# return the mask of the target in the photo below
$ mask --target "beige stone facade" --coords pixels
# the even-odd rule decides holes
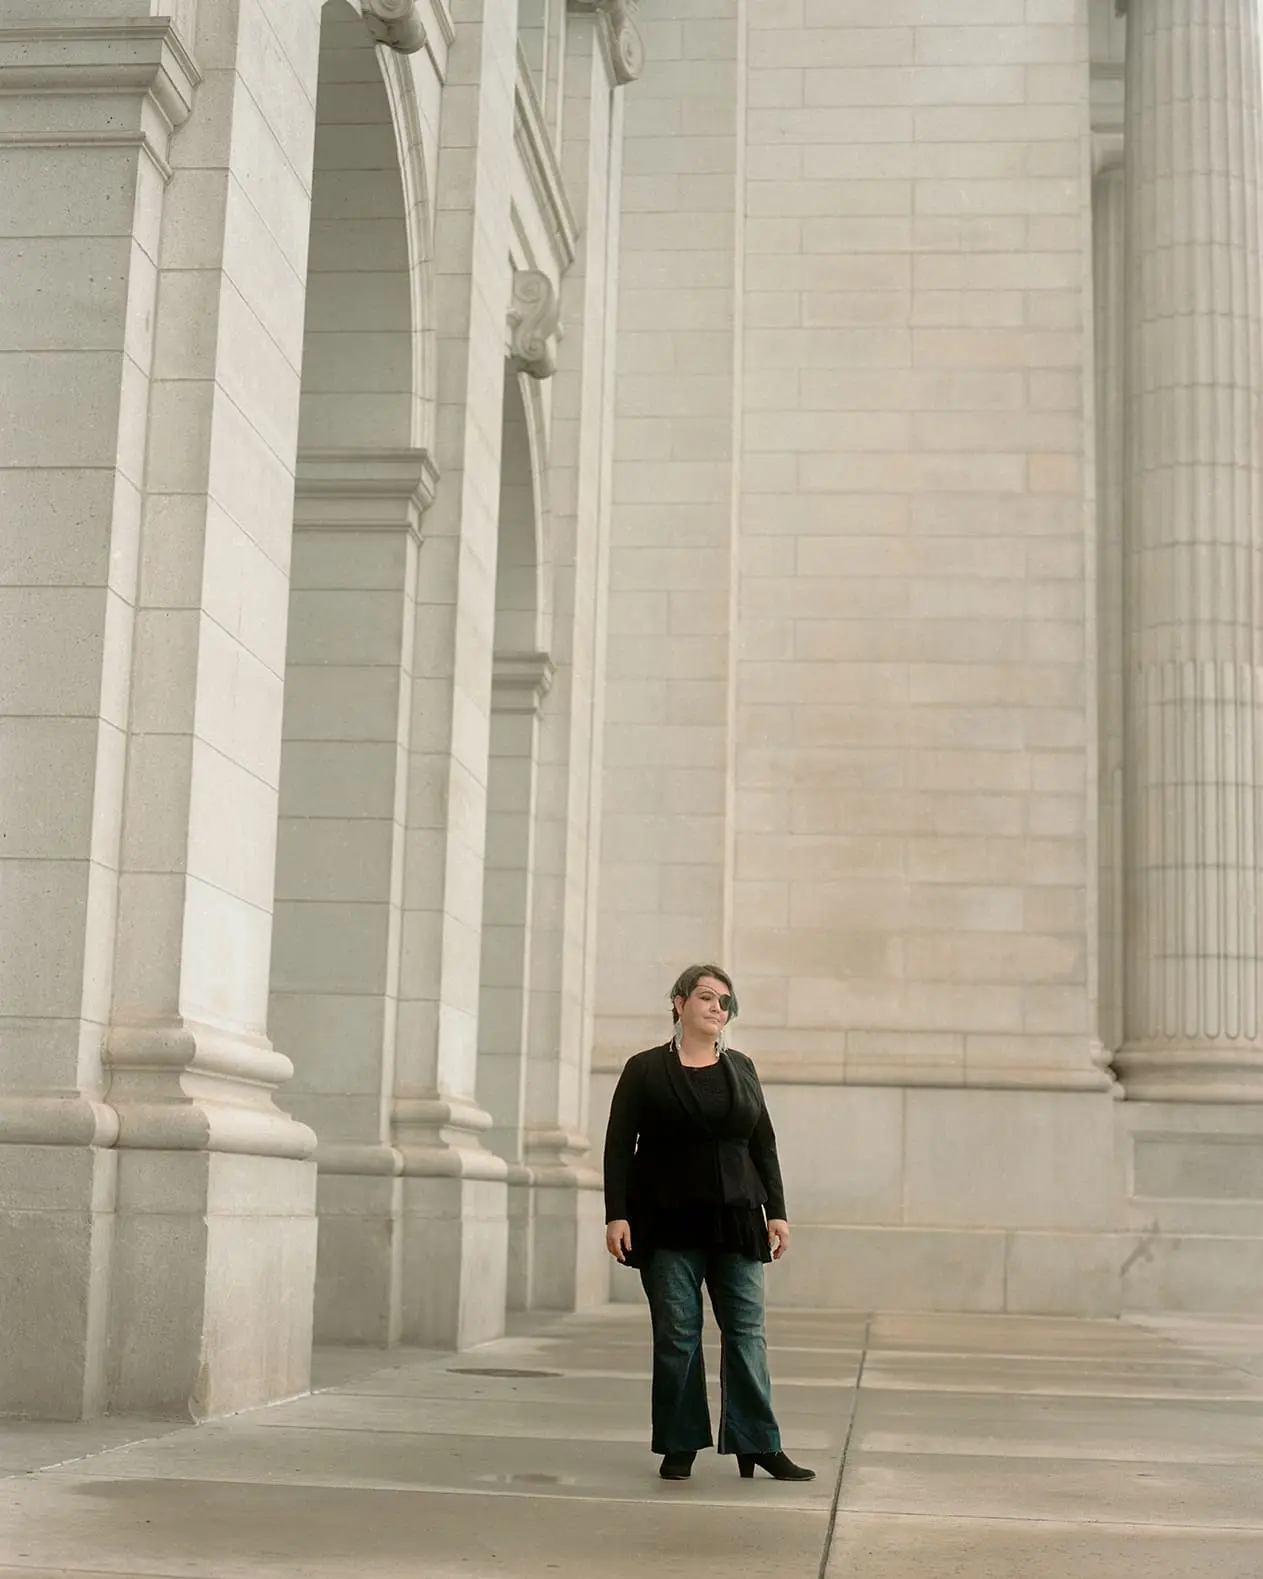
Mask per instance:
[[[1255,1309],[1263,1279],[1263,720],[1259,16],[1244,0],[1011,0],[135,0],[0,0],[0,1331],[0,1413],[226,1412],[306,1388],[312,1341],[465,1345],[498,1335],[508,1309],[576,1310],[636,1292],[604,1259],[597,1164],[605,1103],[624,1057],[664,1035],[666,986],[690,958],[728,963],[779,1132],[797,1239],[772,1296],[794,1305],[1111,1314],[1124,1309]]]

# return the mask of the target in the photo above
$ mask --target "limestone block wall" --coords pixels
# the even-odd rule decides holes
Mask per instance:
[[[749,35],[739,624],[741,644],[736,672],[734,964],[745,985],[751,1045],[776,1061],[805,1061],[851,1080],[1104,1086],[1091,1052],[1086,841],[1090,762],[1085,486],[1085,427],[1088,71],[1084,7],[1043,5],[1036,25],[1020,0],[892,8],[811,1]]]
[[[723,946],[728,848],[729,724],[736,491],[735,383],[739,364],[737,277],[734,264],[739,207],[737,61],[739,34],[737,0],[655,6],[641,16],[649,67],[626,103],[622,195],[608,652],[603,779],[597,1045],[630,1049],[644,1042],[646,1016],[663,1010],[676,956],[717,954]]]
[[[1095,745],[1088,13],[1082,0],[798,0],[676,0],[648,20],[645,102],[629,105],[624,207],[597,1065],[605,1081],[629,1052],[666,1034],[663,994],[680,963],[721,953],[737,976],[744,1010],[737,1043],[758,1059],[784,1141],[805,1256],[775,1286],[799,1301],[977,1299],[999,1308],[1106,1308],[1119,1297],[1109,1238],[1123,1213],[1109,1071],[1095,1034]]]
[[[1090,343],[1087,23],[1081,4],[1043,5],[1032,22],[1023,0],[894,6],[820,0],[743,8],[717,1],[658,10],[647,34],[654,65],[629,116],[623,252],[610,694],[602,1044],[625,1049],[642,1037],[667,957],[727,949],[744,987],[747,1044],[770,1058],[849,1079],[1106,1088],[1093,1040],[1088,849],[1092,760],[1087,479]]]

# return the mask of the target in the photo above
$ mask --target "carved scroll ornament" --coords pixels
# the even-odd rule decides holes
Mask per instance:
[[[537,379],[550,378],[556,370],[556,340],[561,334],[559,300],[551,281],[545,273],[537,270],[519,270],[513,276],[512,300],[508,316],[510,336],[510,358],[515,369]]]
[[[635,24],[639,0],[573,0],[577,7],[584,11],[600,13],[605,20],[610,48],[611,61],[616,83],[625,85],[639,79],[644,66],[644,46]]]
[[[417,11],[416,0],[361,0],[363,19],[375,43],[385,45],[401,53],[412,54],[424,48],[427,36],[424,25]]]
[[[625,85],[639,79],[645,59],[643,42],[634,23],[636,0],[611,0],[604,8],[610,32],[611,53],[615,77],[619,84]]]

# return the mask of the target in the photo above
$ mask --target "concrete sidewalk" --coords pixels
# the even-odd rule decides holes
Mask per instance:
[[[0,1424],[0,1576],[17,1579],[91,1575],[388,1579],[733,1579],[1195,1579],[1261,1579],[1263,1566],[1263,1323],[1177,1319],[1117,1323],[1017,1318],[771,1312],[772,1368],[787,1450],[820,1472],[808,1487],[739,1481],[734,1461],[701,1454],[689,1483],[662,1483],[648,1449],[648,1330],[643,1311],[621,1307],[562,1321],[524,1323],[513,1336],[464,1354],[326,1352],[320,1356],[320,1391],[301,1400],[198,1428],[119,1422],[73,1427]]]

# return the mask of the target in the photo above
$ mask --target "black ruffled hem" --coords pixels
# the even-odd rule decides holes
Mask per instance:
[[[768,1262],[772,1260],[764,1212],[760,1207],[721,1205],[665,1210],[631,1219],[635,1265],[641,1265],[655,1248],[685,1250],[718,1250],[738,1254],[749,1260]]]

